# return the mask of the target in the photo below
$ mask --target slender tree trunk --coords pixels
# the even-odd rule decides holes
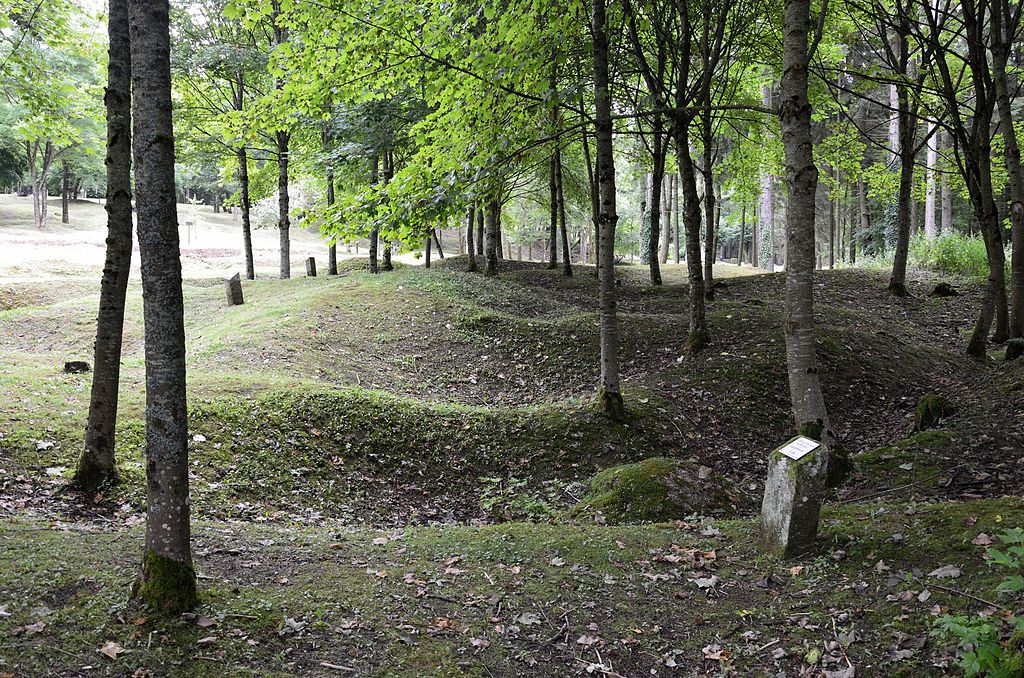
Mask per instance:
[[[70,185],[70,168],[67,160],[62,160],[62,184],[61,188],[62,224],[70,224],[69,211]]]
[[[952,192],[949,186],[948,173],[944,171],[941,178],[940,199],[940,227],[938,235],[948,235],[953,233],[953,220]],[[940,133],[945,141],[943,145],[943,149],[949,149],[951,145],[949,142],[949,133],[944,131]]]
[[[394,175],[393,158],[392,150],[389,148],[384,151],[384,160],[383,183],[386,189]],[[390,238],[385,238],[383,245],[383,253],[381,267],[382,271],[393,271],[392,256],[392,244]]]
[[[191,557],[190,534],[184,319],[174,173],[174,156],[170,85],[169,7],[167,0],[130,0],[132,87],[134,95],[134,139],[139,243],[140,247],[145,329],[147,497],[146,547],[135,595],[156,608],[174,613],[192,607],[196,601],[196,579]]]
[[[838,447],[832,432],[820,382],[817,362],[813,306],[814,287],[816,190],[819,173],[814,163],[811,127],[811,106],[807,97],[808,36],[810,0],[786,0],[784,21],[783,68],[779,114],[786,162],[786,173],[789,196],[786,213],[786,284],[784,330],[789,384],[796,427],[800,434],[822,441],[829,458],[829,473],[831,476]]]
[[[680,211],[679,178],[678,174],[671,175],[672,197],[672,214],[673,228],[674,250],[674,263],[679,264],[681,260],[680,252],[681,248],[680,239],[680,230],[679,225]]]
[[[924,232],[926,240],[933,241],[937,237],[936,228],[936,179],[935,174],[938,157],[938,139],[937,126],[935,122],[930,122],[929,126],[926,159],[926,190],[924,224]]]
[[[498,212],[499,208],[497,199],[491,199],[487,204],[487,209],[485,217],[485,250],[486,262],[485,275],[490,276],[496,276],[498,273],[498,251],[500,248],[500,236],[498,228]]]
[[[441,240],[440,235],[443,231],[440,229],[431,229],[431,236],[435,245],[437,249],[438,257],[443,260],[445,257]]]
[[[713,154],[710,149],[712,141],[710,130],[704,132],[704,165],[702,172],[704,183],[705,234],[704,263],[704,290],[705,298],[709,300],[714,299],[713,265],[716,258],[716,250],[715,245],[716,229],[715,212],[716,200],[714,186],[714,178],[712,166],[713,160]],[[705,120],[705,126],[710,128],[710,123]]]
[[[239,182],[243,245],[247,279],[254,280],[255,275],[251,228],[251,205],[249,193],[249,178],[247,166],[247,152],[245,146],[238,148],[237,155],[239,167],[238,178]]]
[[[900,164],[900,176],[897,203],[897,239],[892,270],[888,290],[893,296],[904,297],[910,296],[906,284],[906,276],[908,260],[913,198],[912,193],[915,165],[915,121],[910,108],[909,95],[906,86],[894,86],[897,107],[898,157]],[[906,73],[909,56],[907,38],[900,38],[900,57],[902,70]]]
[[[477,255],[484,256],[485,236],[485,217],[486,207],[485,202],[481,200],[477,209]]]
[[[432,239],[432,235],[428,235],[425,239],[424,243],[425,259],[425,268],[431,268],[431,259]]]
[[[466,232],[467,236],[467,241],[468,271],[473,272],[478,271],[476,259],[474,238],[475,222],[475,207],[473,203],[468,207],[467,228]]]
[[[684,117],[676,121],[675,130],[675,143],[682,187],[683,209],[683,220],[686,242],[686,259],[689,283],[689,326],[688,345],[693,352],[697,352],[710,344],[710,334],[706,319],[705,296],[705,282],[702,270],[700,242],[701,222],[701,206],[696,184],[696,172],[690,151],[689,128],[690,120]]]
[[[378,251],[379,227],[375,225],[371,228],[369,236],[369,245],[368,249],[369,261],[369,265],[371,274],[376,274],[379,272],[378,265]],[[379,179],[379,168],[380,158],[379,153],[375,153],[372,159],[371,172],[371,186],[377,186]]]
[[[600,386],[600,398],[604,412],[614,420],[625,420],[625,410],[620,388],[614,259],[615,232],[617,221],[614,156],[609,67],[609,39],[607,31],[606,0],[593,0],[591,21],[595,108],[595,129],[599,199],[598,227],[599,235],[599,256],[598,267],[601,365]]]
[[[665,143],[662,131],[663,125],[660,116],[656,116],[653,125],[653,171],[649,176],[649,202],[648,207],[650,218],[648,245],[650,280],[653,285],[662,285],[662,279],[660,268],[660,242],[663,229],[662,224],[662,201],[664,170],[666,162]],[[670,217],[666,213],[665,220]]]
[[[557,188],[556,181],[556,161],[555,154],[552,153],[549,163],[549,204],[548,253],[547,269],[555,269],[557,265],[558,221]]]
[[[332,166],[326,167],[326,204],[329,210],[335,203],[335,197],[334,174]],[[338,275],[337,252],[337,246],[336,241],[332,239],[329,245],[328,258],[328,275]]]
[[[278,225],[280,240],[280,271],[279,276],[282,280],[290,278],[290,248],[289,183],[289,132],[280,130],[276,134],[278,158],[278,196],[279,216]]]
[[[76,471],[75,484],[90,496],[106,484],[117,480],[115,460],[115,438],[125,302],[132,252],[131,163],[131,65],[127,0],[109,0],[108,27],[109,40],[108,79],[105,97],[107,124],[107,233],[105,262],[101,286],[88,421],[83,452]]]
[[[561,160],[561,149],[556,147],[554,155],[555,162],[556,193],[559,225],[561,236],[563,259],[562,266],[564,275],[570,278],[573,274],[571,263],[571,251],[567,229],[565,203],[564,199],[562,165]]]
[[[1010,42],[1014,38],[1013,19],[1007,14],[1010,10],[1009,3],[1004,4],[995,0],[992,20],[993,50],[992,70],[994,90],[1004,144],[1004,160],[1007,172],[1007,188],[1010,198],[1009,212],[1012,230],[1011,282],[1010,286],[1008,339],[1022,340],[1024,336],[1024,172],[1022,168],[1020,145],[1014,125],[1014,119],[1006,70],[1006,64],[1009,56]],[[1007,345],[1006,360],[1014,360],[1024,355],[1024,341],[1012,341]]]
[[[744,257],[743,257],[746,234],[746,207],[745,203],[741,205],[741,221],[738,252],[738,265],[742,267]]]

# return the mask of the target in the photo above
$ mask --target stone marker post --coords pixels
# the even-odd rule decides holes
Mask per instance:
[[[306,260],[306,273],[308,277],[317,277],[316,265],[316,261],[314,257],[308,257]]]
[[[240,274],[236,273],[232,277],[225,280],[225,287],[228,306],[241,305],[244,303],[242,288],[240,278]]]
[[[817,532],[820,510],[824,495],[828,458],[827,448],[819,442],[799,435],[770,453],[760,521],[759,544],[763,551],[786,558],[802,555],[811,549]]]

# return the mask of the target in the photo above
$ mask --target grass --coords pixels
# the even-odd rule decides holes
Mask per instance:
[[[844,667],[846,655],[864,674],[911,675],[944,660],[943,650],[928,643],[904,659],[892,659],[894,649],[927,634],[931,608],[975,612],[983,606],[967,595],[989,598],[999,577],[982,560],[983,548],[970,543],[980,533],[993,533],[1024,518],[1019,498],[938,505],[852,505],[828,510],[823,518],[821,551],[798,566],[758,556],[751,546],[755,523],[750,520],[615,527],[512,524],[477,527],[429,527],[379,531],[201,522],[196,525],[195,548],[201,587],[199,617],[158,618],[126,602],[141,549],[140,528],[117,527],[94,533],[14,519],[2,531],[3,559],[18,565],[0,569],[0,604],[9,616],[0,619],[0,669],[27,676],[89,664],[101,676],[143,670],[142,675],[331,675],[327,664],[355,667],[361,676],[565,674],[595,663],[629,676],[677,665],[687,674],[731,667],[742,674]],[[954,565],[963,572],[954,580],[941,580],[927,574],[943,565]],[[98,649],[110,640],[126,651],[113,661],[98,655]],[[711,646],[726,650],[723,661],[705,659]],[[13,631],[39,621],[46,625],[38,632]],[[699,580],[715,577],[714,585],[702,588]]]

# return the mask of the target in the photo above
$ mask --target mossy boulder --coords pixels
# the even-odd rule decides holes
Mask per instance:
[[[948,282],[939,282],[931,292],[929,296],[936,297],[950,297],[959,296],[959,292]]]
[[[589,488],[573,511],[573,516],[580,517],[601,515],[606,522],[613,524],[647,522],[661,522],[680,519],[693,514],[710,515],[734,515],[746,502],[732,482],[695,463],[655,456],[636,463],[611,467],[600,472],[592,478]]]
[[[955,405],[947,399],[938,395],[930,394],[922,397],[918,402],[915,413],[915,431],[924,431],[938,426],[942,420],[954,415],[956,411]]]

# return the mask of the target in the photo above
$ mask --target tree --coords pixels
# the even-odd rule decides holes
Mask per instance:
[[[147,512],[145,550],[135,595],[141,600],[163,611],[176,612],[192,607],[196,601],[196,578],[191,557],[187,429],[184,316],[174,174],[174,139],[171,98],[169,15],[168,0],[129,0],[134,126],[134,151],[139,240],[144,306],[146,381]]]
[[[815,255],[815,225],[818,170],[814,163],[811,124],[812,108],[808,99],[808,65],[818,40],[809,46],[810,0],[785,0],[783,58],[779,113],[786,163],[786,180],[789,196],[786,215],[787,264],[784,322],[788,378],[796,427],[801,434],[820,441],[829,457],[830,472],[837,449],[822,391],[817,362],[813,306]]]
[[[131,162],[131,61],[127,0],[110,0],[108,18],[109,51],[108,64],[108,83],[105,98],[107,113],[107,247],[101,287],[88,422],[83,453],[78,465],[75,481],[80,488],[90,494],[117,477],[114,454],[125,302],[132,252]]]
[[[609,70],[609,45],[606,0],[592,0],[591,30],[593,38],[592,51],[595,107],[596,173],[600,198],[598,219],[599,241],[598,259],[601,368],[600,373],[600,398],[604,412],[615,420],[624,420],[625,412],[619,381],[618,338],[614,261],[615,228],[617,223],[612,111]]]

